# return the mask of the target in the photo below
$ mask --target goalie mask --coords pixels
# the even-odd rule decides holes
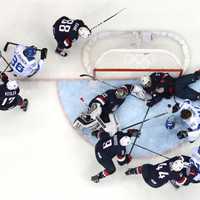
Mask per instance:
[[[142,78],[141,76],[141,81],[143,86],[146,87],[150,87],[151,85],[151,78],[148,76],[143,76]]]
[[[90,34],[90,30],[88,28],[84,27],[80,27],[78,31],[79,36],[86,39],[87,38],[88,38]]]
[[[175,161],[171,164],[171,171],[179,172],[180,171],[184,168],[184,160],[182,156],[180,158]]]
[[[122,99],[126,98],[126,97],[128,94],[128,90],[124,85],[123,87],[116,89],[116,90],[115,94],[118,99]]]

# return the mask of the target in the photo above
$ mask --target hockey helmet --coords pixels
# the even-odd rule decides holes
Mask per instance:
[[[11,80],[7,82],[6,86],[8,90],[16,90],[18,88],[18,84],[15,80]]]
[[[127,136],[124,136],[120,138],[119,142],[121,146],[129,146],[127,145],[131,144],[131,137]]]
[[[150,87],[151,85],[151,78],[148,76],[142,76],[141,79],[142,85],[145,87]]]
[[[33,58],[34,58],[34,57],[36,53],[36,48],[33,46],[29,46],[31,47],[27,47],[26,50],[25,48],[23,52],[24,56],[25,56],[30,59]]]
[[[88,38],[90,34],[90,30],[88,28],[84,27],[80,27],[78,31],[79,36],[86,39],[87,38]]]
[[[192,115],[192,111],[188,109],[185,109],[181,110],[181,111],[180,115],[182,119],[186,120],[190,118]]]
[[[116,90],[115,94],[118,99],[122,99],[126,98],[126,97],[128,94],[128,90],[126,86],[122,86],[122,87],[116,89]]]
[[[182,156],[180,156],[180,158],[175,161],[171,164],[171,170],[177,172],[181,171],[184,167],[184,160]]]

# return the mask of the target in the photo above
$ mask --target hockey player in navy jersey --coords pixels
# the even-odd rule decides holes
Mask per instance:
[[[112,159],[113,159],[116,155],[118,164],[122,166],[123,165],[127,164],[131,161],[131,157],[130,155],[126,153],[126,148],[130,143],[131,145],[131,137],[138,137],[140,133],[137,129],[130,129],[125,133],[120,131],[111,137],[109,134],[101,130],[100,130],[98,135],[100,140],[99,140],[95,146],[95,153],[97,161],[104,167],[104,170],[95,175],[91,177],[91,180],[96,183],[98,183],[100,179],[104,178],[114,173],[116,170],[115,166]]]
[[[196,71],[195,73],[184,75],[177,78],[173,78],[170,74],[161,72],[155,72],[153,73],[149,76],[144,76],[141,78],[142,84],[146,92],[152,96],[152,98],[147,102],[147,106],[152,106],[161,101],[162,98],[166,98],[168,99],[174,96],[184,99],[189,99],[193,101],[200,100],[200,92],[198,92],[189,87],[189,84],[195,83],[196,81],[200,79],[200,71]]]
[[[196,147],[195,146],[192,150],[192,154],[190,159],[189,161],[191,165],[191,166],[195,166],[197,170],[197,173],[194,173],[194,177],[193,175],[192,179],[190,179],[190,183],[200,183],[200,146]]]
[[[65,16],[63,16],[56,21],[53,26],[53,31],[54,37],[57,42],[57,46],[55,52],[64,57],[67,56],[66,48],[67,49],[71,48],[73,42],[77,40],[78,40],[79,36],[83,38],[88,38],[91,33],[90,29],[85,24],[83,21],[78,19],[74,20],[69,18]]]
[[[148,164],[144,164],[144,165],[133,168],[129,168],[125,173],[127,175],[142,175],[143,178],[146,183],[150,186],[154,188],[157,188],[162,186],[170,181],[173,185],[177,188],[183,185],[188,185],[191,181],[197,174],[197,169],[194,165],[190,165],[190,157],[182,155],[183,156],[176,156],[172,158],[161,163],[155,164],[156,165]]]
[[[3,83],[0,86],[0,110],[5,111],[13,108],[17,106],[18,106],[24,111],[28,110],[27,109],[28,104],[28,100],[27,99],[23,99],[19,94],[20,90],[18,85],[16,81],[14,80],[8,80],[8,78],[6,74],[4,73],[0,73],[0,77]]]
[[[77,127],[82,128],[91,128],[92,130],[96,129],[97,130],[92,133],[96,134],[94,133],[100,129],[98,128],[102,128],[111,135],[114,135],[118,130],[119,126],[115,116],[114,113],[123,103],[127,97],[127,96],[131,94],[136,96],[139,98],[145,98],[145,96],[144,92],[141,87],[140,87],[136,85],[126,84],[116,89],[110,89],[99,95],[98,95],[91,100],[88,106],[88,110],[87,113],[83,114],[75,120],[74,124],[73,125],[76,129]]]

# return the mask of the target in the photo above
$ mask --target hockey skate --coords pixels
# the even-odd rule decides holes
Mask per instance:
[[[65,50],[61,50],[57,48],[56,47],[55,53],[56,53],[62,56],[62,57],[66,57],[68,55],[67,52],[63,51]]]
[[[180,187],[181,186],[177,185],[175,180],[170,180],[170,182],[175,189],[179,189]]]
[[[130,168],[124,173],[127,175],[137,175],[137,168]]]
[[[198,70],[194,72],[195,77],[196,75],[197,80],[200,79],[200,70]]]
[[[95,182],[93,183],[98,183],[100,179],[99,175],[96,175],[91,177],[91,181]]]
[[[23,101],[23,105],[20,107],[25,113],[27,111],[28,105],[28,99],[24,99]]]

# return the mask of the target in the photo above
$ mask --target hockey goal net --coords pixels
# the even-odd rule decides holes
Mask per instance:
[[[167,72],[174,76],[180,76],[190,64],[190,54],[188,45],[182,37],[172,32],[160,31],[108,31],[104,32],[100,32],[94,35],[88,40],[83,48],[82,62],[87,73],[91,74],[97,78],[108,79],[126,79],[135,78],[155,72]]]

